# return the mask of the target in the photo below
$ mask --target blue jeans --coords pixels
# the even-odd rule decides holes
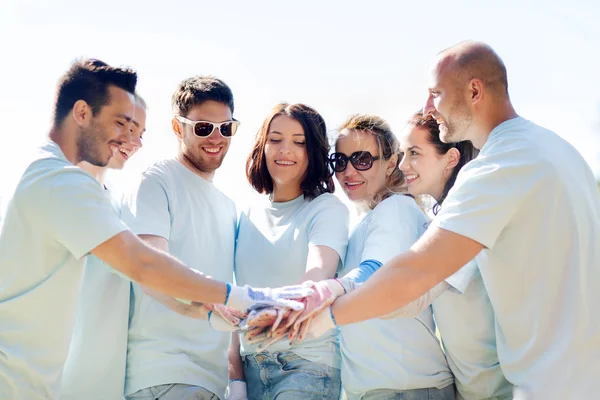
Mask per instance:
[[[339,400],[341,387],[341,375],[340,370],[321,363],[308,361],[292,352],[276,352],[272,353],[262,353],[247,355],[242,358],[247,386],[248,400]]]
[[[218,396],[206,389],[202,387],[183,384],[165,384],[163,385],[159,385],[140,390],[130,395],[124,397],[125,400],[219,400]]]
[[[451,384],[441,389],[429,388],[406,390],[381,389],[370,391],[361,396],[356,396],[348,395],[348,400],[455,400],[455,384]]]

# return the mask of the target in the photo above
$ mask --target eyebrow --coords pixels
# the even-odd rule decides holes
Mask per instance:
[[[116,117],[118,118],[122,118],[126,120],[128,122],[132,122],[133,120],[130,116],[123,114],[117,114]]]
[[[138,123],[135,119],[132,119],[131,122],[132,123],[138,128],[140,127],[139,121]]]
[[[410,150],[409,151],[414,149],[418,149],[423,150],[418,146],[414,145],[410,147],[406,150]]]
[[[304,137],[306,135],[302,133],[296,133],[291,136],[300,136]],[[276,131],[270,131],[269,134],[273,133],[274,134],[284,135],[280,132]]]

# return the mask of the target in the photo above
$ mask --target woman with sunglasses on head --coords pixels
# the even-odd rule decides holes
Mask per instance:
[[[349,199],[361,210],[367,211],[350,235],[341,282],[347,291],[350,283],[362,283],[385,262],[410,247],[425,230],[427,219],[412,197],[405,195],[406,187],[403,174],[398,168],[399,156],[399,144],[387,123],[377,116],[355,115],[347,119],[340,129],[331,161],[337,179]],[[454,399],[453,378],[435,333],[435,327],[431,307],[427,307],[414,318],[408,318],[404,315],[388,319],[376,319],[342,327],[340,331],[340,342],[342,353],[342,382],[349,400],[362,399],[387,399],[436,400]]]
[[[251,206],[240,218],[235,260],[235,273],[237,284],[242,285],[276,287],[308,281],[319,281],[334,277],[345,255],[348,236],[348,211],[341,201],[333,195],[334,187],[328,165],[329,144],[324,119],[314,110],[304,104],[284,104],[277,105],[264,121],[247,161],[246,170],[249,182],[257,192],[265,195],[260,202]],[[284,331],[280,337],[274,337],[264,351],[265,343],[256,344],[246,335],[241,334],[241,349],[237,350],[238,343],[235,334],[230,353],[230,388],[241,385],[245,375],[248,399],[338,399],[341,391],[339,347],[336,330],[332,329],[317,340],[307,340],[297,345],[291,345]],[[240,363],[240,350],[244,367]]]
[[[467,399],[512,399],[512,386],[505,378],[500,366],[496,349],[495,319],[493,310],[477,266],[474,260],[453,275],[454,279],[459,278],[463,282],[456,285],[455,290],[445,290],[432,304],[434,314],[446,353],[449,365],[455,377],[458,398]],[[454,183],[461,168],[477,155],[477,151],[469,141],[457,143],[443,143],[440,139],[439,124],[430,116],[424,116],[420,111],[411,116],[406,132],[401,138],[402,160],[399,167],[407,179],[408,192],[413,196],[430,195],[436,202],[432,213],[437,214]]]

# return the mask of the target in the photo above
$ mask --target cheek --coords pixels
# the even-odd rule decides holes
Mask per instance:
[[[273,146],[269,144],[265,144],[264,149],[264,155],[265,157],[268,161],[272,160],[273,156],[273,155],[275,152],[275,150]]]
[[[307,148],[298,148],[297,152],[296,153],[296,158],[298,161],[298,163],[303,165],[308,166],[308,155],[306,149]]]

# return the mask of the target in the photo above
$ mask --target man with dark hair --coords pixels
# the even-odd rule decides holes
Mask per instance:
[[[87,254],[91,253],[112,267],[149,288],[174,296],[199,302],[226,303],[233,308],[244,310],[257,302],[280,302],[281,298],[298,296],[298,287],[283,290],[240,288],[208,278],[172,257],[145,244],[121,222],[97,180],[74,164],[84,161],[97,166],[105,166],[123,143],[127,142],[134,113],[136,73],[128,69],[111,67],[96,60],[77,61],[60,81],[57,94],[55,122],[49,134],[49,141],[40,147],[9,198],[0,222],[0,399],[53,399],[59,397],[62,370],[69,346],[82,268]]]
[[[60,400],[93,400],[122,399],[126,367],[127,339],[130,311],[130,295],[131,281],[126,277],[121,275],[93,255],[87,259],[83,273],[75,317],[73,333],[68,355],[63,372]],[[146,105],[141,96],[135,94],[135,109],[130,130],[130,139],[119,147],[119,151],[112,157],[106,167],[100,167],[82,161],[78,166],[94,176],[103,187],[117,213],[120,215],[120,200],[106,185],[106,175],[109,169],[122,170],[129,159],[143,147],[142,138],[146,130]]]
[[[198,76],[183,80],[172,97],[173,114],[172,129],[178,140],[177,157],[157,162],[144,172],[138,186],[125,196],[122,215],[123,221],[148,244],[172,255],[186,264],[219,280],[228,281],[232,279],[237,218],[234,203],[215,187],[212,181],[227,152],[239,124],[233,117],[234,105],[232,91],[223,81],[209,76]],[[227,351],[230,339],[230,333],[212,330],[203,312],[187,314],[201,319],[179,315],[186,307],[175,299],[160,295],[142,285],[134,284],[134,306],[129,331],[125,393],[127,399],[159,399],[164,400],[190,398],[207,400],[223,398],[227,381]]]

